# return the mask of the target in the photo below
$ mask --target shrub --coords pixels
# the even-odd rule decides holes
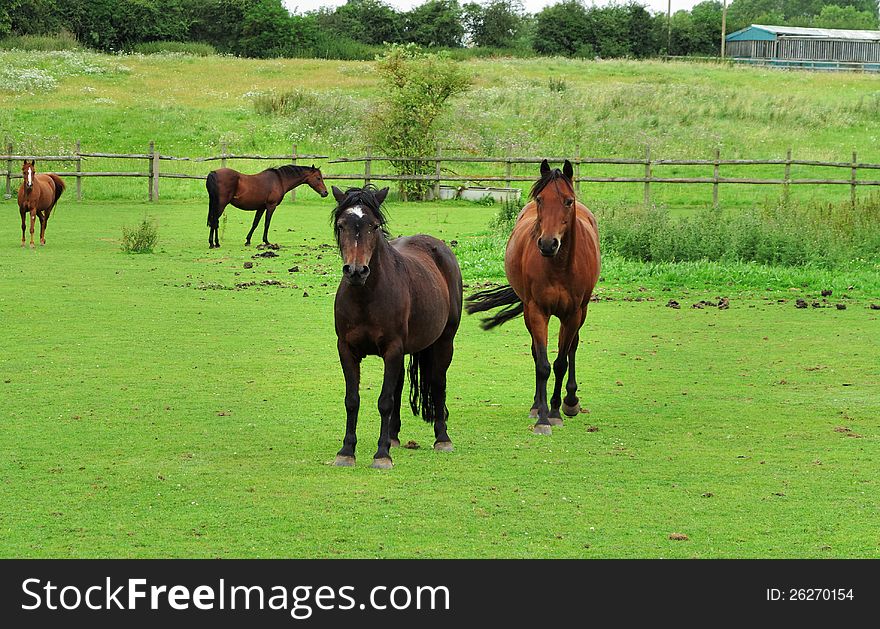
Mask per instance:
[[[126,253],[152,253],[158,241],[158,227],[152,219],[146,217],[135,227],[131,229],[123,225],[122,233],[121,250]]]
[[[183,54],[202,57],[215,55],[216,51],[212,45],[206,43],[196,42],[162,41],[152,41],[138,44],[134,46],[133,52],[146,55],[155,54]]]

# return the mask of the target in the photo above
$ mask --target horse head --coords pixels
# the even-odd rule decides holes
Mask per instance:
[[[370,264],[379,244],[387,238],[386,219],[380,208],[388,193],[388,187],[379,190],[369,185],[363,188],[350,188],[344,192],[333,185],[332,191],[337,203],[333,216],[335,235],[344,264],[342,270],[344,278],[352,285],[363,287],[370,273]]]
[[[533,186],[531,196],[536,204],[537,221],[536,226],[538,248],[543,256],[550,257],[557,255],[561,248],[570,223],[575,220],[575,197],[573,185],[573,168],[569,161],[565,160],[563,170],[551,169],[546,159],[541,162],[541,177]]]
[[[325,185],[321,171],[312,164],[306,178],[306,183],[317,193],[323,198],[329,195]]]
[[[32,190],[34,184],[35,174],[35,167],[34,160],[24,160],[22,168],[22,173],[25,186],[28,191]]]

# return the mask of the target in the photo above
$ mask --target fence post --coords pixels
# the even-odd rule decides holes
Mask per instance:
[[[512,165],[510,151],[508,148],[505,164],[505,176],[506,178],[505,185],[507,188],[511,188],[512,182],[511,178],[512,174]]]
[[[12,159],[8,157],[7,164],[5,182],[5,198],[10,199],[12,195],[11,190]],[[13,152],[13,143],[6,137],[6,146],[7,156],[11,156]]]
[[[576,196],[580,196],[580,188],[581,166],[581,148],[579,144],[576,149],[575,174],[575,186]]]
[[[226,142],[221,142],[221,167],[225,168],[227,163],[227,158],[228,150]]]
[[[159,197],[159,154],[155,149],[155,142],[150,140],[149,149],[150,156],[149,161],[149,201],[157,201]]]
[[[372,147],[367,145],[366,152],[364,170],[364,185],[366,186],[370,184],[371,176],[371,165]]]
[[[645,171],[644,194],[644,204],[646,207],[650,205],[650,180],[652,176],[650,146],[646,144],[645,157]]]
[[[435,173],[436,180],[434,188],[434,198],[437,202],[440,200],[441,174],[442,145],[439,142],[436,146]]]
[[[292,143],[291,163],[295,165],[297,158],[297,145]],[[296,198],[296,188],[291,189],[289,194],[291,202],[294,202]]]
[[[788,200],[790,193],[790,180],[792,153],[792,149],[788,148],[786,155],[786,159],[784,175],[784,189],[783,191],[785,199]]]
[[[853,209],[857,208],[856,207],[857,201],[856,185],[857,175],[857,155],[856,151],[853,151],[852,156],[851,179],[851,204]]]
[[[81,150],[81,144],[80,140],[76,140],[76,154],[77,158],[76,163],[76,172],[78,173],[82,172],[82,158],[80,154]],[[82,201],[82,177],[78,174],[76,177],[76,191],[77,201]]]
[[[719,177],[720,159],[720,148],[716,146],[715,153],[715,157],[713,173],[713,208],[718,208],[718,191],[719,185],[718,181]]]

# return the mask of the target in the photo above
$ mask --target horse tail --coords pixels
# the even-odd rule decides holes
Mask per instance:
[[[411,355],[408,369],[410,384],[410,391],[409,398],[411,410],[414,415],[420,415],[427,423],[433,423],[438,416],[438,410],[445,413],[445,409],[437,409],[432,387],[433,371],[431,347]]]
[[[51,173],[46,173],[53,181],[55,185],[54,188],[54,194],[53,207],[58,201],[60,197],[64,191],[66,187],[64,181],[60,177],[55,174]]]
[[[496,314],[482,319],[481,328],[487,330],[494,328],[522,314],[523,310],[523,303],[510,285],[481,291],[470,295],[466,300],[466,311],[470,314],[487,311],[500,306],[507,306]]]
[[[207,220],[207,227],[219,228],[219,192],[216,172],[212,171],[207,175],[206,186],[209,196],[209,206]]]

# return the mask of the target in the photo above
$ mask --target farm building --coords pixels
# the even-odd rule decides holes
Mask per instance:
[[[880,31],[809,28],[782,26],[752,25],[726,36],[727,55],[738,62],[762,64],[775,66],[832,70],[839,69],[850,69],[880,71]]]

